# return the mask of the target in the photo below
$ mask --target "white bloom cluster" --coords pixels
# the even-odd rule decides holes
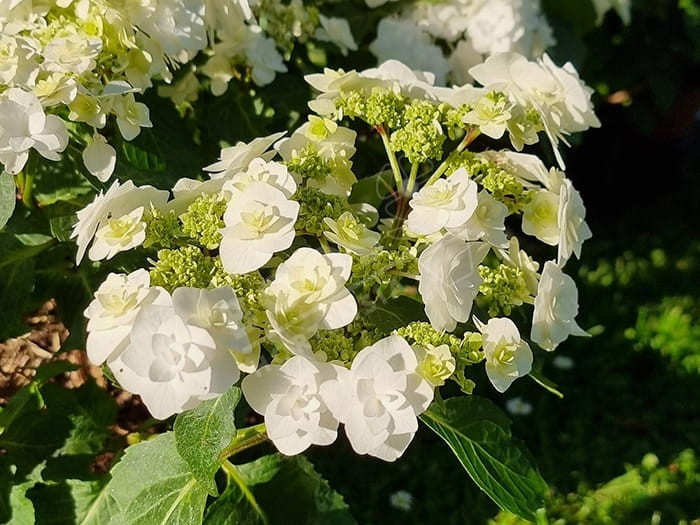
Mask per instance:
[[[504,393],[515,380],[532,372],[535,345],[551,352],[571,335],[586,335],[576,322],[578,297],[574,282],[562,269],[590,236],[581,197],[563,171],[545,166],[536,156],[510,151],[468,151],[476,135],[498,138],[515,126],[513,121],[526,106],[536,113],[533,141],[546,118],[561,125],[559,132],[582,129],[594,121],[586,90],[572,71],[510,54],[496,56],[473,70],[487,87],[435,88],[434,77],[393,60],[367,71],[327,71],[306,78],[320,93],[310,106],[317,112],[288,137],[279,133],[224,148],[204,180],[180,179],[169,192],[118,181],[80,212],[72,236],[78,240],[78,262],[86,252],[92,261],[108,260],[123,251],[141,247],[151,267],[128,274],[109,274],[87,309],[89,358],[107,364],[123,387],[140,394],[155,417],[167,417],[222,393],[245,373],[240,385],[251,408],[264,417],[267,435],[283,454],[298,454],[310,446],[332,444],[342,423],[353,450],[392,462],[403,454],[418,429],[417,417],[428,409],[436,389],[453,379],[465,391],[472,391],[465,369],[482,362],[492,388]],[[376,130],[390,162],[377,165],[376,187],[395,201],[380,212],[361,199],[352,159],[362,143],[354,130],[339,124],[346,117],[362,120]],[[542,265],[520,247],[526,235],[545,244]],[[519,328],[509,315],[516,307],[532,321]],[[511,65],[513,80],[501,81],[504,65]],[[532,84],[524,84],[521,68],[532,73]],[[389,165],[394,186],[384,176]],[[520,334],[529,328],[529,341]]]
[[[397,17],[382,19],[377,29],[377,37],[369,48],[380,62],[390,59],[398,59],[413,69],[429,71],[435,74],[438,84],[443,85],[448,79],[457,84],[463,84],[472,80],[468,70],[489,55],[504,52],[514,52],[533,58],[538,57],[555,43],[551,29],[540,9],[540,2],[531,0],[449,0],[439,2],[421,1],[412,3],[401,11]],[[449,52],[445,53],[441,44],[448,48]]]
[[[161,85],[158,91],[178,102],[196,100],[200,86],[197,71],[209,78],[212,92],[218,95],[226,91],[228,82],[248,68],[253,82],[259,85],[270,84],[278,72],[286,72],[285,58],[275,41],[259,26],[247,1],[227,0],[145,0],[134,2],[87,1],[39,2],[19,0],[3,3],[0,14],[0,161],[8,172],[15,174],[23,169],[32,148],[49,160],[57,160],[68,143],[67,120],[78,125],[80,132],[73,137],[82,144],[84,165],[89,172],[103,182],[109,179],[116,165],[116,152],[100,132],[113,118],[123,139],[132,141],[143,128],[152,126],[148,107],[134,97],[151,87],[156,79],[172,85]],[[344,53],[357,48],[346,20],[322,16],[315,23],[317,40],[333,43]],[[191,60],[203,50],[210,57],[201,67]],[[173,84],[173,72],[183,63],[187,72]],[[294,4],[299,17],[309,17],[306,8],[297,0]]]
[[[68,139],[64,121],[56,115],[43,116],[45,111],[66,115],[70,121],[83,124],[91,131],[92,139],[85,138],[86,147],[83,156],[87,169],[102,182],[111,177],[117,153],[97,130],[104,128],[110,115],[116,119],[119,131],[125,140],[133,140],[142,128],[151,126],[148,108],[135,100],[134,94],[151,87],[153,78],[171,79],[170,64],[189,60],[207,45],[207,30],[204,3],[190,0],[150,0],[129,3],[119,10],[108,2],[55,2],[46,6],[36,5],[29,0],[18,0],[0,13],[0,47],[0,88],[8,88],[0,97],[4,115],[14,117],[15,126],[0,125],[0,149],[3,153],[1,160],[9,172],[17,173],[24,167],[28,149],[32,147],[47,159],[58,160],[58,153],[65,149]],[[17,129],[22,121],[31,121],[22,144],[17,141]],[[44,118],[49,128],[43,131]]]
[[[89,358],[96,364],[106,363],[122,387],[141,396],[146,406],[154,417],[163,419],[193,407],[204,400],[220,396],[238,380],[241,368],[248,373],[254,371],[257,364],[257,355],[251,368],[249,355],[255,352],[242,321],[242,312],[234,291],[230,287],[205,290],[181,287],[171,295],[163,288],[150,286],[149,273],[142,269],[128,274],[110,274],[95,293],[95,298],[85,311],[88,322],[87,350]]]
[[[362,350],[355,358],[349,370],[333,364],[312,361],[301,356],[295,356],[281,366],[267,365],[243,380],[242,387],[247,400],[258,413],[264,415],[269,437],[282,453],[295,454],[307,449],[311,444],[328,445],[336,439],[339,422],[344,423],[347,436],[354,450],[359,454],[367,454],[391,462],[402,455],[412,440],[418,428],[417,416],[426,410],[433,398],[433,388],[417,371],[418,362],[415,352],[405,340],[398,336],[389,336]]]

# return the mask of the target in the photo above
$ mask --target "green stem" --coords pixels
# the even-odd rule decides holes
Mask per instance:
[[[417,176],[419,165],[419,163],[412,164],[411,169],[405,191],[405,194],[408,198],[413,192]]]
[[[265,423],[262,423],[257,425],[238,430],[227,447],[221,452],[220,457],[222,460],[246,450],[264,442],[269,439],[266,433]]]
[[[262,518],[267,525],[268,521],[266,515],[260,507],[245,481],[240,474],[235,466],[228,461],[224,461],[222,468],[229,478],[237,484],[246,499],[253,509],[254,509],[258,516]]]
[[[462,140],[455,149],[438,167],[426,183],[425,186],[429,186],[439,179],[441,175],[445,172],[448,166],[448,159],[453,154],[462,152],[472,142],[479,136],[480,132],[477,128],[470,128]]]
[[[318,237],[320,245],[326,254],[331,253],[332,251],[327,241],[324,237]]]
[[[403,180],[399,164],[395,154],[391,148],[388,135],[385,129],[381,126],[377,126],[376,129],[380,136],[389,160],[395,181],[397,191],[401,192],[403,188]]]

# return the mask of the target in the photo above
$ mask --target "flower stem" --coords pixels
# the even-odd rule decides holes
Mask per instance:
[[[470,128],[461,141],[452,153],[460,153],[472,142],[479,136],[480,132],[477,128]],[[425,186],[429,186],[439,179],[441,175],[445,172],[448,166],[447,160],[451,157],[449,155],[438,167],[426,183]]]
[[[380,136],[389,160],[395,181],[397,191],[401,192],[403,188],[403,180],[399,164],[395,154],[392,150],[389,140],[389,137],[385,129],[381,126],[377,126],[376,129]]]
[[[419,163],[415,163],[411,165],[411,170],[404,194],[408,197],[412,194],[415,184],[419,166]]]
[[[221,452],[220,457],[222,460],[262,443],[268,440],[265,424],[262,423],[257,425],[238,430],[227,447]]]

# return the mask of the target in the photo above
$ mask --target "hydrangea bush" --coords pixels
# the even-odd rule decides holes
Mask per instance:
[[[497,53],[469,71],[482,86],[435,87],[433,74],[414,71],[396,60],[362,71],[328,70],[305,78],[318,94],[308,105],[314,111],[300,127],[223,148],[203,180],[182,178],[169,191],[117,181],[79,212],[71,236],[78,244],[77,261],[112,261],[124,271],[107,275],[84,313],[88,321],[87,353],[93,363],[105,366],[123,388],[139,395],[154,418],[165,419],[177,414],[173,433],[130,450],[114,471],[109,493],[125,516],[136,516],[140,506],[121,492],[120,484],[141,454],[178,454],[202,491],[176,484],[171,487],[183,497],[172,504],[178,512],[197,512],[207,496],[219,494],[213,477],[220,468],[242,493],[257,478],[228,458],[268,439],[283,456],[296,456],[312,446],[332,445],[342,428],[354,451],[388,461],[400,459],[419,429],[419,419],[446,441],[475,482],[503,508],[533,520],[546,485],[524,451],[510,439],[507,418],[479,393],[505,392],[515,380],[528,376],[551,388],[532,368],[539,351],[552,351],[571,335],[587,335],[577,323],[577,286],[563,269],[591,235],[581,197],[565,174],[559,147],[568,134],[598,125],[587,89],[570,63],[559,67],[546,56],[534,62],[516,53]],[[560,164],[549,168],[536,156],[520,150],[546,136]],[[232,415],[241,395],[255,414],[252,426],[236,429]],[[360,148],[374,149],[372,165],[358,171],[352,159]],[[536,258],[525,250],[541,241]],[[513,149],[503,148],[507,136]]]
[[[268,501],[272,493],[287,505],[302,502],[304,520],[341,519],[352,522],[343,503],[301,453],[346,438],[354,452],[391,462],[401,459],[422,424],[445,440],[469,475],[498,505],[526,519],[536,518],[547,486],[523,447],[511,438],[508,418],[485,397],[506,392],[516,380],[527,377],[558,394],[533,363],[572,336],[588,335],[577,323],[577,285],[563,270],[591,236],[582,199],[566,175],[561,148],[569,135],[598,125],[588,89],[571,63],[560,66],[532,43],[548,31],[518,38],[522,20],[544,24],[535,3],[478,4],[486,14],[511,9],[515,21],[501,41],[479,47],[478,61],[451,77],[475,80],[444,88],[444,77],[392,58],[370,69],[311,68],[316,53],[327,44],[342,56],[358,48],[346,18],[321,15],[320,7],[293,2],[150,0],[117,3],[111,0],[44,2],[16,0],[0,7],[3,47],[0,63],[0,197],[14,204],[15,182],[25,200],[44,158],[58,162],[78,153],[100,192],[71,189],[71,214],[33,209],[27,222],[44,213],[52,236],[8,232],[11,279],[23,260],[50,249],[71,266],[59,279],[76,281],[92,297],[83,303],[88,357],[117,386],[140,397],[153,419],[164,422],[149,440],[136,433],[85,512],[85,523],[269,522],[278,510]],[[289,68],[310,72],[303,77],[314,98],[289,111],[289,125],[274,133],[226,144],[194,176],[143,184],[136,176],[109,181],[122,160],[116,150],[153,125],[143,94],[148,88],[173,101],[181,115],[197,113],[196,101],[267,85]],[[425,28],[467,4],[447,2],[438,6],[421,4],[405,11]],[[39,377],[36,412],[69,404]],[[44,477],[11,455],[0,464],[15,480]],[[0,412],[0,449],[6,427],[21,434],[21,408]],[[482,14],[475,3],[460,15],[477,32]],[[149,166],[160,158],[146,151],[121,149]],[[369,49],[377,54],[385,26],[398,20],[386,18]],[[532,151],[539,141],[555,163],[551,167]],[[309,53],[303,61],[295,52],[300,43]],[[262,118],[267,112],[256,109],[242,114]],[[31,492],[19,482],[19,501]]]

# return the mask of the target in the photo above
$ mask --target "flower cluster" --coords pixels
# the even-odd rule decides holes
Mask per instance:
[[[142,129],[152,126],[148,107],[134,97],[160,81],[159,92],[177,102],[195,101],[201,84],[195,73],[207,78],[213,94],[223,94],[231,78],[248,78],[258,85],[270,84],[278,72],[287,71],[282,52],[282,35],[289,39],[289,25],[300,26],[291,33],[296,41],[312,37],[337,45],[343,53],[357,48],[346,20],[326,17],[296,0],[287,6],[276,0],[255,7],[264,12],[269,35],[262,30],[247,0],[146,0],[135,2],[117,2],[113,0],[78,0],[46,1],[18,0],[4,2],[0,9],[0,162],[9,173],[16,174],[23,170],[32,149],[48,160],[58,160],[71,138],[81,146],[83,163],[89,172],[103,182],[109,179],[116,165],[116,149],[105,139],[105,127],[114,120],[122,139],[129,141],[137,137]],[[192,60],[202,52],[210,57],[206,61]],[[173,73],[184,64],[177,76]]]
[[[443,84],[449,79],[458,85],[472,80],[468,70],[491,54],[506,52],[516,52],[531,58],[538,57],[555,43],[550,26],[541,12],[539,1],[527,0],[449,0],[440,2],[422,1],[411,3],[396,16],[382,19],[377,29],[377,37],[369,47],[380,62],[390,59],[398,59],[413,69],[429,71],[435,74],[438,84]],[[373,6],[378,2],[366,0],[369,6]]]
[[[110,274],[87,309],[89,358],[106,364],[123,387],[140,394],[155,417],[166,418],[219,394],[238,381],[251,408],[263,416],[269,438],[283,454],[297,454],[312,445],[327,445],[335,440],[341,423],[355,452],[393,461],[403,454],[417,430],[417,417],[431,405],[435,389],[453,380],[466,394],[479,387],[472,370],[483,362],[490,384],[502,393],[515,381],[531,372],[536,346],[551,352],[571,335],[586,335],[575,320],[578,310],[576,285],[562,270],[590,236],[582,198],[561,169],[547,168],[537,156],[505,150],[469,151],[478,134],[497,139],[508,132],[516,146],[527,121],[527,142],[532,144],[543,130],[551,139],[596,123],[588,98],[589,92],[570,65],[560,68],[546,58],[534,63],[519,55],[502,53],[471,70],[485,87],[435,88],[432,77],[393,60],[369,71],[327,71],[306,78],[320,93],[309,105],[317,112],[289,136],[279,133],[222,149],[219,160],[205,168],[206,180],[180,179],[170,192],[118,181],[80,212],[73,233],[78,245],[77,260],[104,261],[138,249],[151,266],[128,274]],[[389,215],[355,199],[354,184],[372,173],[356,173],[353,159],[360,144],[351,125],[359,120],[372,127],[385,150],[394,182],[385,199],[393,199]],[[536,239],[544,243],[542,261],[535,260],[521,246]],[[519,328],[509,316],[514,311],[532,320]]]

